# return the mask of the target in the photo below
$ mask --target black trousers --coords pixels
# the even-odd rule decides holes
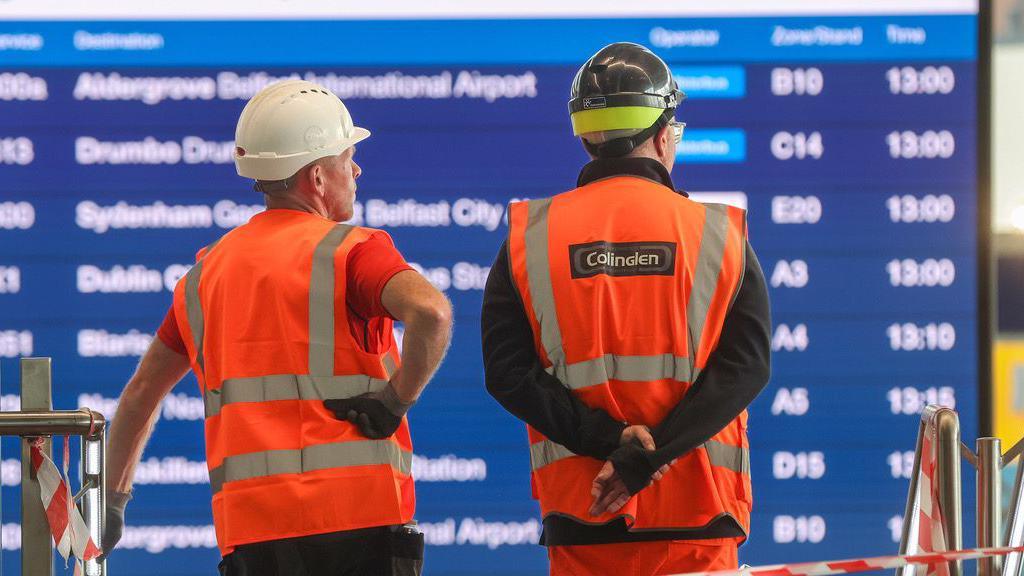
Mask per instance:
[[[424,542],[423,535],[416,530],[401,526],[380,527],[256,543],[238,546],[232,553],[225,556],[219,566],[221,576],[419,576],[422,570]]]

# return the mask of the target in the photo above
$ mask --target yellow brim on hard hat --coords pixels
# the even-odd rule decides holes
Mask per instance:
[[[623,106],[579,111],[570,115],[574,135],[578,136],[585,133],[630,129],[647,129],[664,113],[664,109],[638,106]]]

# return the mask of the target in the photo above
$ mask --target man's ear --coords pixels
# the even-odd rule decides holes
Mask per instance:
[[[313,163],[308,169],[306,175],[307,181],[311,189],[315,191],[317,195],[322,196],[325,194],[325,180],[322,166],[318,163]]]
[[[595,160],[596,156],[592,153],[586,142],[583,138],[578,138],[579,143],[591,161]]]
[[[671,126],[667,124],[658,131],[654,138],[654,143],[658,157],[663,160],[669,156],[675,154],[674,145],[674,135]]]

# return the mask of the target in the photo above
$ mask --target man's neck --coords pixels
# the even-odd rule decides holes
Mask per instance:
[[[284,209],[300,211],[318,215],[323,217],[327,217],[326,212],[305,199],[289,193],[288,195],[278,196],[265,195],[265,202],[268,209]]]
[[[583,167],[577,180],[577,187],[608,178],[622,176],[632,176],[646,179],[665,186],[671,190],[675,189],[670,174],[663,163],[654,158],[637,156],[633,157],[601,159],[594,160]]]

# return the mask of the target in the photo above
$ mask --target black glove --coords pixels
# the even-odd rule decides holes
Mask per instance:
[[[131,491],[124,493],[108,490],[106,494],[106,511],[102,537],[102,555],[98,558],[103,561],[116,546],[122,536],[125,522],[125,507],[132,497]]]
[[[637,493],[652,483],[652,476],[658,468],[648,459],[651,452],[634,443],[629,443],[615,450],[608,458],[614,466],[615,471],[622,480],[631,496]]]
[[[404,416],[416,401],[405,403],[399,397],[389,382],[381,390],[346,399],[330,399],[324,401],[325,407],[334,413],[335,417],[341,420],[346,420],[358,426],[361,432],[367,437],[373,439],[381,439],[389,437],[398,429]]]

